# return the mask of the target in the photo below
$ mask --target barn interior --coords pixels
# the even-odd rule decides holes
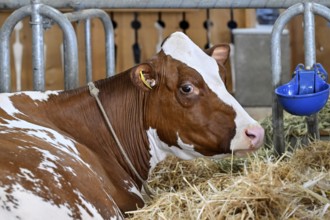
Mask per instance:
[[[190,163],[171,158],[157,168],[148,182],[158,193],[146,206],[130,214],[130,219],[170,219],[301,219],[307,215],[307,219],[326,219],[330,217],[330,101],[319,111],[311,116],[297,116],[284,111],[284,115],[279,118],[274,117],[274,111],[279,111],[274,103],[274,86],[272,72],[272,33],[276,20],[294,3],[310,1],[292,1],[291,5],[249,5],[236,7],[231,5],[208,7],[204,5],[191,7],[176,7],[146,6],[148,1],[142,1],[127,8],[112,8],[102,1],[96,1],[92,9],[101,9],[112,22],[114,41],[113,74],[118,74],[152,57],[158,50],[158,46],[167,36],[176,31],[183,31],[198,45],[203,48],[222,43],[231,44],[231,54],[227,64],[226,86],[228,90],[249,113],[252,117],[261,122],[266,131],[265,150],[246,159],[229,159],[222,162],[200,159]],[[78,86],[84,86],[89,81],[95,81],[109,76],[104,23],[99,18],[89,18],[71,22],[78,45],[77,70]],[[10,74],[10,92],[36,90],[33,61],[33,23],[30,16],[25,16],[11,29],[9,46]],[[65,90],[65,57],[63,47],[63,33],[60,26],[52,19],[45,17],[41,28],[43,37],[42,52],[44,84],[41,90]],[[294,16],[286,25],[281,35],[280,44],[276,46],[281,48],[281,82],[276,85],[287,83],[292,79],[297,65],[306,63],[306,33],[303,13]],[[330,71],[330,20],[317,14],[313,23],[314,38],[310,46],[315,54],[316,62],[321,64],[326,71]],[[22,1],[10,4],[0,0],[0,25],[4,24],[12,14],[25,5],[29,5],[30,1]],[[69,7],[58,6],[56,1],[41,1],[31,1],[31,4],[45,3],[62,13],[76,13],[88,9],[67,0]],[[273,149],[282,141],[286,146],[286,150],[280,158],[273,156]],[[230,186],[244,182],[245,187],[238,187],[241,193],[236,193]],[[281,128],[273,128],[274,120],[279,120],[284,122]],[[273,134],[280,132],[283,138],[279,140],[273,140]],[[294,166],[300,166],[299,170],[304,173],[299,176],[294,170]],[[224,199],[221,193],[230,189],[230,195]],[[329,2],[321,2],[326,8],[330,7]],[[0,74],[6,74],[1,71],[4,64],[0,64]],[[294,195],[290,200],[284,195]],[[313,151],[313,159],[307,156]],[[269,185],[273,176],[275,182]],[[283,191],[283,198],[277,195]],[[231,176],[235,176],[236,180],[232,181]],[[284,207],[279,204],[282,199]],[[330,78],[325,79],[330,84]],[[250,3],[255,1],[241,1]],[[282,215],[273,214],[277,212]]]

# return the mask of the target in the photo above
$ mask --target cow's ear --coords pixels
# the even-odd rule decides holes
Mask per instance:
[[[132,69],[131,76],[132,82],[139,88],[145,91],[148,91],[153,89],[154,86],[155,88],[156,82],[156,75],[152,66],[146,63],[142,63],[144,64],[140,64]]]
[[[208,54],[208,55],[214,58],[219,64],[224,65],[227,61],[229,57],[230,53],[230,46],[227,44],[218,44],[204,51]]]
[[[226,86],[227,87],[228,87],[227,83],[230,83],[230,79],[231,77],[227,72],[225,65],[230,55],[230,46],[227,44],[218,44],[204,51],[208,54],[208,55],[214,58],[217,62],[219,66],[220,74],[220,76]]]

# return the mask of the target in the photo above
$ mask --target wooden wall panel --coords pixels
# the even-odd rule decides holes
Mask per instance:
[[[132,48],[134,41],[134,31],[131,27],[131,23],[134,18],[134,11],[113,11],[114,19],[118,25],[115,31],[115,39],[117,46],[116,72],[118,73],[134,66],[134,62]],[[45,44],[47,45],[46,62],[46,89],[64,89],[64,84],[63,79],[64,77],[60,47],[63,36],[58,26],[54,25],[51,29],[45,31]],[[153,56],[156,52],[155,46],[158,40],[158,34],[154,24],[158,18],[158,11],[146,10],[138,11],[138,19],[143,24],[138,33],[139,35],[138,41],[141,48],[141,62]],[[91,23],[92,27],[93,80],[97,80],[105,77],[105,54],[104,31],[101,22],[97,19],[93,19]],[[22,90],[30,90],[33,88],[31,59],[31,31],[28,17],[26,18],[20,36],[20,40],[24,46],[22,70]],[[230,11],[227,9],[212,9],[210,12],[210,18],[213,23],[211,30],[211,44],[224,43],[230,43],[230,31],[227,26],[230,16]],[[186,20],[190,23],[190,27],[186,32],[196,44],[203,48],[206,43],[206,32],[203,27],[203,23],[206,19],[206,10],[188,10],[186,13]],[[77,35],[79,55],[79,73],[80,85],[85,85],[84,28],[83,22],[73,23]],[[166,25],[163,34],[164,38],[173,32],[180,31],[179,23],[182,19],[182,11],[178,10],[164,10],[162,13],[162,19]],[[234,17],[238,24],[239,28],[249,27],[253,26],[255,21],[254,10],[234,9]],[[12,84],[13,91],[16,87],[15,80],[14,58],[11,52]],[[2,24],[4,20],[9,14],[9,13],[1,13],[0,24]],[[13,33],[12,40],[14,43],[15,38]]]
[[[327,72],[330,73],[330,64],[329,60],[330,56],[330,26],[328,22],[323,18],[315,15],[315,36],[316,58],[316,62],[321,63]],[[296,65],[300,63],[304,63],[304,44],[303,21],[303,16],[297,16],[289,23],[288,27],[290,31],[292,53],[292,71]]]

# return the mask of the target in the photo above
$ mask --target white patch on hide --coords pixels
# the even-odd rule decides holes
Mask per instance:
[[[38,181],[35,178],[34,174],[29,170],[24,168],[21,168],[19,169],[20,171],[18,175],[20,177],[24,178],[24,179],[33,183],[35,183]]]
[[[48,100],[50,95],[58,95],[59,93],[59,91],[47,91],[43,92],[33,91],[29,91],[25,92],[19,92],[15,94],[24,94],[28,96],[33,100],[38,101],[46,101]]]
[[[149,144],[150,149],[150,153],[151,157],[149,162],[151,167],[149,172],[154,169],[157,164],[162,161],[169,155],[170,155],[170,147],[165,143],[160,140],[155,129],[149,128],[150,129],[146,131],[150,145]]]
[[[67,219],[72,219],[72,208],[67,203],[56,205],[52,201],[48,201],[43,198],[36,195],[32,192],[23,188],[20,184],[16,183],[15,185],[10,186],[4,186],[0,187],[0,205],[1,219],[16,219],[33,220],[56,219],[66,220]],[[94,206],[84,199],[80,192],[75,191],[79,198],[79,204],[75,204],[78,208],[80,212],[81,219],[103,219]]]
[[[154,169],[157,164],[165,159],[168,155],[172,155],[176,156],[181,159],[188,160],[200,157],[206,157],[198,152],[194,150],[194,149],[193,145],[188,144],[184,143],[178,135],[176,136],[178,137],[177,142],[179,147],[175,146],[170,146],[162,141],[160,139],[157,133],[156,129],[150,128],[146,131],[150,145],[150,153],[151,157],[149,162],[151,167],[149,173]],[[227,154],[221,154],[219,155],[215,155],[208,158],[223,158],[229,155]]]
[[[20,119],[14,120],[9,120],[5,119],[3,120],[7,122],[7,124],[1,124],[0,126],[8,129],[8,132],[15,132],[15,130],[17,130],[21,133],[25,133],[30,136],[36,137],[43,140],[48,143],[57,148],[69,154],[75,155],[79,155],[78,150],[77,150],[73,141],[54,130],[49,128],[34,124]],[[4,130],[6,129],[1,129]]]
[[[15,108],[11,100],[10,100],[12,96],[24,94],[30,97],[32,100],[37,101],[47,101],[50,95],[58,95],[58,91],[48,91],[44,92],[32,91],[28,91],[26,92],[6,93],[4,93],[0,94],[0,99],[1,107],[8,115],[13,116],[15,115],[13,114],[22,114],[20,111]]]
[[[63,176],[56,172],[56,171],[58,168],[55,162],[60,160],[60,158],[50,153],[49,151],[40,149],[36,147],[31,147],[42,154],[42,160],[38,167],[38,169],[43,170],[49,172],[51,177],[53,177],[59,189],[60,188],[62,187],[61,180],[62,178],[63,180]]]
[[[2,93],[4,94],[0,94],[0,101],[1,105],[0,108],[4,110],[8,115],[13,116],[15,115],[13,114],[22,114],[19,110],[15,108],[11,100],[10,101],[10,97],[12,94],[10,93]]]
[[[75,141],[68,137],[64,136],[55,130],[35,124],[17,118],[17,120],[11,120],[3,119],[6,123],[0,125],[0,133],[16,133],[14,132],[24,133],[29,136],[43,140],[57,149],[69,155],[74,159],[78,161],[83,164],[94,172],[91,168],[89,164],[84,161],[80,156],[79,152],[75,145]],[[45,158],[49,158],[52,156],[47,150],[48,154],[44,154]],[[46,152],[41,152],[44,153]]]
[[[64,205],[55,205],[50,201],[46,201],[42,198],[25,189],[20,185],[17,182],[16,185],[12,185],[12,190],[8,194],[9,187],[0,187],[0,202],[1,204],[0,209],[2,219],[18,219],[33,220],[56,219],[71,219],[69,215],[71,212],[69,208]]]
[[[103,218],[99,213],[94,205],[93,205],[88,201],[85,198],[78,190],[74,190],[75,194],[78,195],[79,199],[82,204],[81,206],[79,203],[78,207],[81,214],[81,219],[98,219],[102,220]],[[90,212],[91,214],[91,215],[89,214]]]
[[[127,186],[126,189],[130,192],[135,194],[139,197],[144,201],[143,197],[141,193],[136,186],[135,183],[127,180],[124,180],[124,182],[126,185]]]
[[[175,155],[182,159],[187,160],[193,159],[199,157],[203,157],[203,155],[198,152],[194,150],[194,146],[193,145],[184,143],[179,136],[179,134],[177,134],[178,140],[177,138],[177,142],[180,148],[174,147],[172,151],[173,151]]]

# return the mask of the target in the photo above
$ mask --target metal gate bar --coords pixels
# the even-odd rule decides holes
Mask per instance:
[[[0,92],[11,92],[11,81],[10,58],[10,50],[9,46],[10,42],[10,36],[15,26],[19,21],[28,16],[32,16],[33,13],[38,13],[41,15],[52,19],[59,25],[63,32],[64,38],[64,55],[65,89],[72,89],[78,86],[78,53],[76,36],[72,25],[64,15],[55,9],[46,5],[40,4],[33,6],[33,4],[16,10],[7,18],[2,27],[0,33]],[[43,41],[42,36],[42,31],[40,31],[41,24],[32,24],[33,26],[40,25],[34,29],[37,29],[34,34],[33,40],[34,48],[39,52],[34,52],[33,59],[34,69],[34,90],[44,91],[44,75],[43,52],[43,45],[36,45]],[[40,22],[40,19],[36,16],[34,21]]]
[[[83,10],[70,13],[66,13],[65,15],[70,21],[87,20],[85,19],[99,18],[101,21],[103,25],[105,34],[105,38],[106,66],[106,75],[107,77],[112,76],[115,74],[115,47],[113,26],[110,18],[108,14],[104,11],[100,9],[87,9]],[[91,53],[86,51],[87,56],[91,56],[91,55],[87,53]],[[88,58],[86,56],[86,59],[91,59],[90,57]],[[90,60],[87,62],[91,62]],[[85,68],[89,68],[91,67],[87,67]],[[91,76],[87,76],[90,77],[91,79]]]
[[[64,8],[85,9],[89,8],[110,9],[144,9],[181,8],[194,8],[198,9],[205,8],[287,8],[298,3],[312,2],[316,2],[325,6],[330,7],[330,0],[179,0],[131,0],[92,0],[41,0],[41,3],[48,5],[55,8]],[[29,4],[31,0],[0,0],[0,8],[5,9],[16,9]]]
[[[273,95],[272,118],[273,127],[274,131],[273,136],[275,151],[280,155],[285,152],[285,143],[283,131],[283,110],[274,91],[282,82],[280,78],[281,74],[281,47],[279,47],[281,39],[281,34],[286,24],[295,16],[304,12],[304,30],[305,62],[305,67],[312,67],[316,63],[315,42],[315,29],[314,14],[320,15],[330,21],[330,9],[317,3],[305,2],[307,3],[300,3],[292,6],[282,13],[276,21],[273,28],[271,39],[271,51]],[[314,138],[319,138],[319,132],[317,124],[317,114],[310,116],[307,120],[309,127],[309,132]]]
[[[44,62],[44,52],[43,21],[43,17],[39,14],[39,10],[41,5],[35,0],[32,1],[31,10],[31,18],[30,22],[32,30],[32,55],[33,77],[33,86],[34,90],[44,91],[45,89],[45,80],[44,71],[45,67]]]
[[[86,18],[84,27],[85,41],[85,54],[86,72],[86,83],[91,82],[92,80],[92,52],[91,33],[91,20]]]

